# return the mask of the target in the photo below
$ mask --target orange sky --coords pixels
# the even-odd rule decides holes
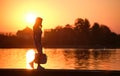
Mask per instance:
[[[29,23],[28,23],[25,17],[26,17],[27,14],[32,13],[43,18],[43,28],[45,29],[49,28],[53,28],[58,25],[64,25],[69,23],[70,24],[74,24],[74,20],[79,17],[81,18],[85,18],[89,19],[89,20],[92,26],[93,22],[97,22],[100,24],[104,24],[109,26],[111,30],[117,33],[120,33],[119,28],[120,30],[120,0],[0,0],[0,32],[17,32],[17,30],[25,28],[27,26],[34,25]]]

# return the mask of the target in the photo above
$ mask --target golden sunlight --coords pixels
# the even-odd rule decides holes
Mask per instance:
[[[31,50],[28,50],[26,54],[26,64],[27,64],[26,68],[28,69],[32,69],[29,64],[29,63],[33,61],[35,57],[35,52],[32,48]]]
[[[36,17],[37,16],[33,13],[29,13],[27,14],[26,15],[26,20],[29,25],[33,25],[35,21]]]

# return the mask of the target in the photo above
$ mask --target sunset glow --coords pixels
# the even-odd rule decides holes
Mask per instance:
[[[32,24],[32,26],[35,22],[36,17],[35,14],[30,13],[26,15],[26,21],[29,23],[27,24]]]
[[[69,24],[73,25],[74,24],[74,20],[79,17],[80,18],[87,18],[90,22],[92,26],[94,22],[97,22],[101,24],[104,24],[111,28],[111,30],[117,33],[120,33],[119,28],[120,28],[120,24],[119,19],[120,21],[120,14],[119,16],[120,10],[119,11],[120,4],[120,0],[51,0],[30,0],[28,1],[24,0],[20,1],[16,0],[0,0],[0,21],[0,32],[15,32],[18,30],[23,29],[27,26],[30,26],[34,24],[34,20],[36,16],[38,17],[42,17],[43,19],[43,29],[49,29],[54,28],[59,25],[66,26],[64,25]]]

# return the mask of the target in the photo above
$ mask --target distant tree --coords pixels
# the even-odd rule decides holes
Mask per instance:
[[[65,44],[68,44],[66,45],[70,44],[74,44],[75,36],[74,31],[72,25],[68,24],[64,26],[66,27],[63,28],[64,34],[63,32],[64,38],[65,43],[66,42]]]
[[[64,28],[71,28],[73,27],[69,24],[66,24]]]
[[[120,46],[120,34],[118,34],[117,39],[117,44],[119,48]]]
[[[81,18],[77,18],[75,21],[75,29],[81,31],[83,29],[84,25],[84,20]]]
[[[84,24],[84,29],[88,31],[90,27],[90,23],[88,19],[85,19]]]
[[[110,44],[110,40],[111,30],[105,25],[101,25],[100,28],[100,43],[103,45],[109,45]]]
[[[101,31],[99,32],[106,34],[110,34],[111,32],[111,31],[108,26],[104,25],[101,25],[100,29]]]
[[[62,30],[63,27],[62,26],[58,26],[53,30],[58,31]]]
[[[91,29],[91,31],[95,33],[99,31],[100,27],[101,26],[97,23],[94,23]]]
[[[119,37],[118,39],[118,35],[116,33],[112,32],[111,31],[108,41],[109,39],[109,45],[116,46],[118,42],[120,39]]]
[[[91,29],[91,43],[95,45],[109,46],[114,44],[115,46],[116,42],[116,34],[112,32],[111,31],[108,26],[104,25],[99,25],[98,23],[94,23],[94,24]]]
[[[19,37],[27,39],[32,39],[33,37],[33,32],[31,28],[27,27],[26,28],[22,30],[18,30],[16,34],[18,38]]]
[[[90,39],[91,43],[91,44],[96,45],[98,45],[100,41],[100,25],[98,23],[94,23],[92,27],[91,28],[90,32],[91,38],[90,36],[91,40]]]
[[[77,18],[75,21],[75,29],[82,31],[88,31],[90,26],[90,24],[88,20],[89,19],[85,19],[85,20],[81,18]]]
[[[81,45],[81,43],[84,44],[89,44],[90,34],[89,36],[90,32],[89,34],[90,26],[90,24],[88,20],[88,19],[77,18],[75,21],[75,28],[74,29],[76,33],[75,32],[76,38]]]

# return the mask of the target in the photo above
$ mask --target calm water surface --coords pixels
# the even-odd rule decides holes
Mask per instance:
[[[66,49],[60,49],[52,48],[48,49],[44,48],[43,50],[46,55],[47,55],[48,59],[46,64],[42,65],[44,67],[47,69],[69,69],[86,70],[120,70],[120,65],[119,67],[120,61],[120,49],[68,49],[70,48]],[[17,49],[11,48],[13,49],[0,49],[0,69],[24,69],[28,68],[28,64],[26,56],[26,53],[32,48],[28,49]],[[32,49],[35,51],[36,51],[36,49]],[[36,63],[35,66],[36,68]]]

